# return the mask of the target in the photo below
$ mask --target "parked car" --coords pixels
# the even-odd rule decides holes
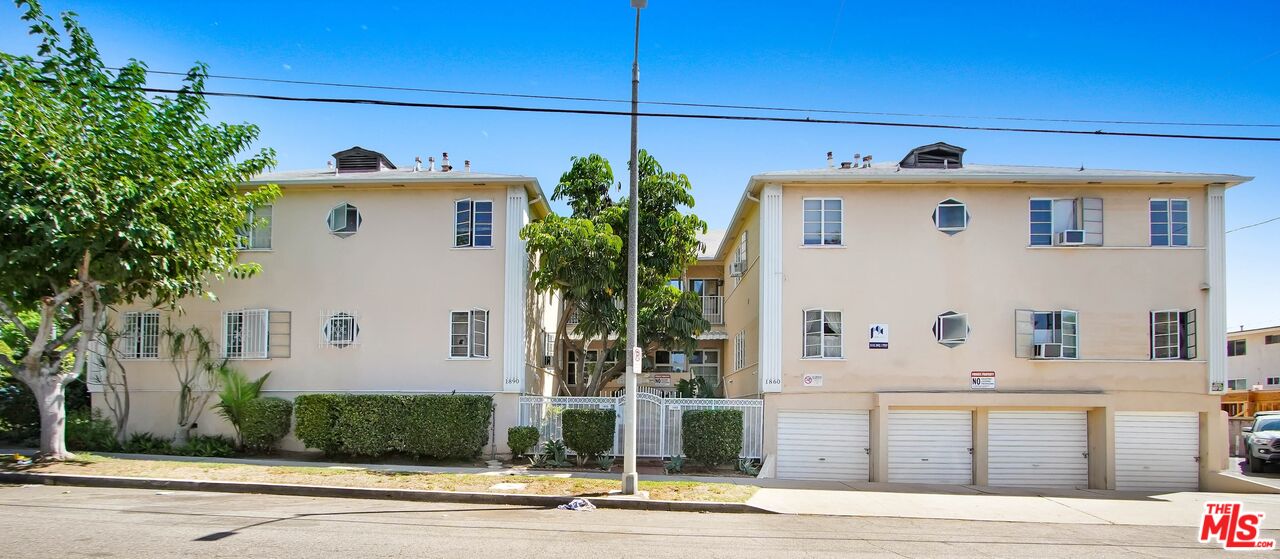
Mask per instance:
[[[1268,462],[1280,462],[1280,411],[1257,412],[1253,425],[1243,427],[1250,472],[1257,473],[1262,471]]]

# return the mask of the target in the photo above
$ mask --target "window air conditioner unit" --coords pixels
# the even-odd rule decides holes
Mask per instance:
[[[1033,357],[1037,359],[1056,359],[1062,357],[1062,343],[1044,343],[1042,344],[1036,344],[1034,347]]]
[[[731,262],[730,271],[730,275],[733,277],[740,277],[744,275],[745,267],[746,263],[741,261]]]
[[[1058,245],[1083,245],[1085,241],[1085,232],[1082,230],[1066,230],[1058,233],[1057,242]]]

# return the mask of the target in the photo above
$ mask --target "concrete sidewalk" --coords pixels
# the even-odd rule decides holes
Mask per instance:
[[[798,481],[736,477],[642,475],[642,481],[686,481],[751,485],[761,488],[746,504],[763,511],[785,514],[1078,524],[1099,524],[1198,527],[1206,502],[1241,502],[1246,511],[1266,513],[1265,528],[1280,528],[1280,495],[1238,494],[1190,492],[1155,493],[1093,490],[1032,490],[978,486],[822,481]],[[616,479],[620,474],[609,472],[534,470],[522,467],[493,469],[486,468],[347,463],[245,458],[216,458],[100,453],[114,458],[129,459],[230,463],[265,466],[336,468],[402,472],[471,474],[501,476],[526,475],[571,478]]]

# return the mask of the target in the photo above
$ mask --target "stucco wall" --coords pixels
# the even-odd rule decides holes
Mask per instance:
[[[725,280],[725,303],[726,321],[725,330],[729,338],[725,343],[724,389],[726,397],[737,398],[758,396],[760,392],[760,385],[757,371],[759,350],[759,302],[760,290],[758,265],[760,252],[759,221],[758,204],[752,203],[746,209],[741,222],[729,230],[724,240],[727,249],[725,258],[721,265]],[[729,267],[733,261],[735,252],[744,230],[746,231],[748,247],[747,256],[748,266],[744,275],[736,281],[731,276]],[[746,331],[746,367],[734,370],[734,340],[739,333]]]
[[[1228,333],[1228,340],[1244,339],[1246,346],[1244,355],[1231,356],[1227,358],[1227,379],[1245,378],[1247,387],[1261,385],[1266,389],[1280,389],[1280,385],[1266,385],[1267,377],[1280,377],[1280,343],[1265,344],[1266,336],[1280,336],[1280,327],[1261,330],[1233,333]]]

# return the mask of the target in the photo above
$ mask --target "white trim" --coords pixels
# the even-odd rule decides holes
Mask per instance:
[[[741,329],[734,337],[734,355],[733,372],[744,370],[747,366],[747,356],[746,343],[747,333],[746,329]]]
[[[331,347],[339,349],[360,345],[360,323],[359,312],[342,310],[340,311],[324,312],[319,326],[319,341],[321,347]],[[350,338],[334,340],[326,329],[332,324],[335,319],[347,319],[350,323]]]
[[[478,307],[467,309],[451,309],[448,313],[448,329],[449,337],[446,358],[450,360],[487,360],[492,358],[492,332],[490,328],[492,314],[489,309]],[[459,356],[452,354],[455,346],[453,338],[454,334],[453,328],[455,324],[453,314],[463,313],[466,317],[466,340],[465,347],[467,355]],[[484,324],[484,354],[479,356],[476,352],[476,313],[483,313],[485,317]]]
[[[1191,234],[1191,204],[1189,198],[1150,198],[1147,205],[1148,223],[1147,235],[1148,239],[1148,246],[1155,248],[1174,248],[1190,246]],[[1168,244],[1158,245],[1152,242],[1154,234],[1150,231],[1150,227],[1157,224],[1151,220],[1151,205],[1155,202],[1164,202],[1166,206],[1164,211],[1167,219],[1164,223],[1167,227],[1165,235]],[[1173,210],[1172,206],[1173,202],[1182,202],[1186,204],[1187,221],[1183,224],[1187,227],[1186,238],[1186,244],[1178,245],[1173,243]]]
[[[801,234],[802,246],[809,247],[824,246],[843,247],[845,243],[845,224],[844,215],[845,206],[843,197],[804,197],[801,203],[801,223],[802,229]],[[804,229],[808,223],[805,216],[807,211],[806,204],[811,201],[821,202],[819,211],[821,215],[819,222],[819,243],[811,244],[805,242],[806,233]],[[839,243],[826,243],[826,226],[829,224],[826,219],[826,202],[837,201],[840,205],[839,232]]]
[[[269,358],[270,323],[269,318],[270,310],[263,308],[249,309],[249,308],[224,311],[221,316],[222,330],[220,355],[224,358],[230,360],[263,360]],[[231,333],[230,322],[232,316],[238,316],[240,320],[239,325],[239,350],[236,354],[231,353],[232,344],[230,340]]]
[[[937,332],[935,336],[936,340],[942,344],[962,344],[967,342],[969,329],[967,313],[955,313],[948,315],[937,315],[936,322]],[[958,320],[963,320],[964,330],[964,336],[960,338],[945,338],[944,335],[945,328],[944,323],[948,320]]]
[[[1209,367],[1208,394],[1220,394],[1224,392],[1227,372],[1226,359],[1225,234],[1225,184],[1212,184],[1207,187],[1206,222],[1206,277],[1208,286],[1207,307],[1207,328],[1197,327],[1198,332],[1203,331],[1207,334],[1203,347],[1207,348]],[[1215,385],[1222,387],[1215,391]]]
[[[760,198],[759,262],[760,272],[758,363],[758,376],[761,393],[782,392],[782,297],[783,253],[781,245],[783,216],[782,186],[769,183],[762,188]]]
[[[507,190],[504,231],[504,294],[502,312],[503,328],[502,332],[503,388],[505,392],[522,393],[524,389],[526,374],[526,297],[529,259],[525,242],[519,235],[528,220],[528,203],[525,188],[511,185]],[[492,347],[493,336],[489,335],[489,343]]]
[[[967,210],[967,204],[953,198],[949,198],[936,204],[934,218],[935,227],[938,231],[945,232],[959,232],[967,230],[970,221],[969,214]],[[958,227],[944,227],[940,225],[940,213],[943,206],[960,208],[963,216],[963,224]]]
[[[330,233],[341,238],[349,237],[357,233],[362,226],[362,215],[358,207],[348,202],[343,202],[332,207],[326,218],[326,223]],[[342,220],[343,226],[335,229],[333,217],[337,214],[334,213],[341,208],[345,211],[342,212],[343,219]],[[348,224],[348,219],[347,215],[353,209],[355,213],[355,220],[354,229],[349,231],[345,230]]]
[[[495,225],[494,220],[494,204],[492,199],[474,199],[467,197],[454,200],[452,207],[455,219],[451,222],[450,234],[452,239],[451,248],[472,250],[477,249],[491,249],[495,247],[494,236]],[[489,224],[490,228],[488,245],[476,245],[476,238],[477,214],[476,205],[482,203],[489,203]],[[465,202],[468,206],[468,216],[466,238],[466,244],[458,244],[458,238],[459,214],[458,205]]]
[[[123,314],[124,326],[124,334],[119,341],[125,346],[120,353],[122,360],[154,360],[159,359],[160,347],[160,333],[159,310],[127,312]],[[153,329],[147,327],[147,322],[153,322]],[[134,321],[138,322],[135,324],[129,324]],[[154,344],[153,348],[146,347]]]
[[[1177,360],[1182,358],[1183,338],[1182,325],[1183,311],[1179,309],[1164,309],[1150,311],[1149,318],[1150,339],[1149,340],[1151,356],[1152,360]],[[1157,321],[1156,316],[1160,314],[1170,314],[1174,314],[1173,327],[1173,333],[1159,334],[1155,330],[1157,323],[1168,324],[1169,320]],[[1156,336],[1161,335],[1171,335],[1175,336],[1173,346],[1156,344]],[[1156,349],[1173,350],[1171,355],[1161,357],[1156,355]]]
[[[802,349],[801,359],[812,360],[832,360],[845,358],[844,345],[844,322],[843,312],[837,309],[815,308],[807,308],[802,310],[802,326],[801,330],[802,338],[801,350]],[[809,355],[808,333],[808,326],[810,322],[809,313],[818,313],[819,338],[818,355]],[[839,354],[834,356],[826,356],[827,340],[837,336],[839,340]],[[828,315],[832,313],[839,314],[838,332],[834,334],[826,334],[825,329],[827,324],[836,322],[828,319]]]
[[[1186,246],[1164,247],[1140,246],[1116,246],[1110,245],[1106,246],[1088,245],[1056,245],[1052,246],[1042,245],[1028,245],[1024,248],[1031,249],[1068,250],[1109,250],[1113,249],[1124,250],[1157,250],[1162,251],[1185,250],[1204,250],[1205,246]]]

